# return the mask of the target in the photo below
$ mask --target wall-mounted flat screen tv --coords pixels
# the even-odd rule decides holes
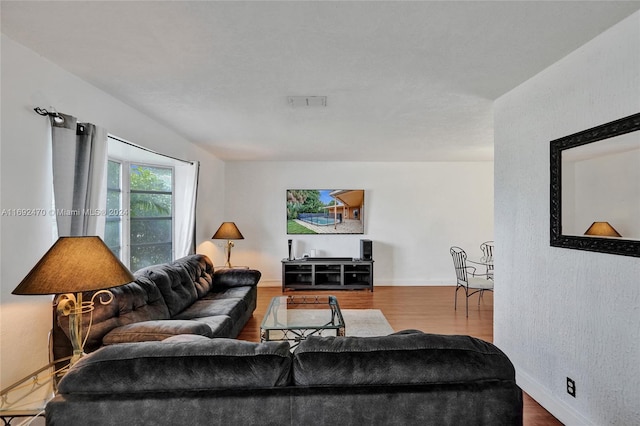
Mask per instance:
[[[331,189],[327,190],[309,189],[288,189],[286,195],[287,229],[287,234],[364,234],[364,189],[357,190]]]

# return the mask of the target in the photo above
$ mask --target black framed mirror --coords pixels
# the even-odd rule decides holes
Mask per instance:
[[[592,251],[636,257],[640,257],[640,180],[640,162],[640,113],[554,140],[550,142],[550,245],[556,247]],[[601,224],[610,225],[620,231],[603,234],[610,236],[593,235],[590,225],[593,221],[593,226]],[[587,202],[567,198],[570,191],[580,194],[579,200],[591,199]],[[622,165],[613,165],[610,160],[615,157],[623,159]],[[619,186],[623,186],[623,192],[619,194],[615,193]],[[602,207],[612,207],[610,212],[603,212]],[[583,181],[587,181],[585,190],[580,188]],[[589,211],[585,205],[593,206],[594,212]],[[607,179],[612,179],[614,183],[602,183]],[[612,216],[617,223],[609,223]],[[595,168],[586,169],[586,163]],[[568,223],[575,218],[576,223]],[[628,206],[622,205],[628,201]]]

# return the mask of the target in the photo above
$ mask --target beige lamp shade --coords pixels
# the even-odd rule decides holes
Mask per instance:
[[[237,227],[234,222],[223,222],[211,239],[223,239],[228,240],[245,239],[241,233]]]
[[[587,230],[584,235],[597,236],[618,237],[622,237],[608,222],[594,222]]]
[[[74,293],[104,289],[119,286],[134,281],[134,277],[128,269],[115,256],[104,242],[98,236],[84,236],[80,237],[60,237],[56,242],[33,268],[12,293],[18,295],[37,295]]]

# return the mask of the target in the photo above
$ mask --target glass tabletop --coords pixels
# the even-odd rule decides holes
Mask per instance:
[[[345,323],[336,297],[331,295],[324,296],[294,295],[292,296],[281,296],[272,298],[261,325],[261,341],[284,340],[292,342],[298,342],[312,335],[326,336],[325,331],[335,330],[332,335],[339,336],[345,336]]]

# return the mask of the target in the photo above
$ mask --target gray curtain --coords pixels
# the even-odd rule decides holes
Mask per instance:
[[[58,236],[73,236],[96,235],[104,239],[104,231],[106,211],[107,131],[89,123],[78,123],[77,118],[64,114],[60,114],[65,121],[57,124],[51,116],[54,196],[58,231]]]

